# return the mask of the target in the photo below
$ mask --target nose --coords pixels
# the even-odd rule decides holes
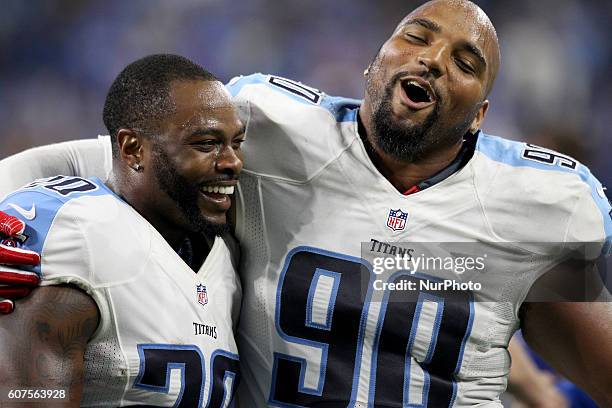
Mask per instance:
[[[216,162],[216,170],[223,173],[231,175],[238,175],[241,171],[243,166],[243,162],[240,153],[231,146],[224,145],[219,152]]]
[[[444,64],[444,58],[446,58],[447,48],[444,44],[437,44],[433,43],[428,47],[426,47],[423,51],[418,57],[418,63],[426,67],[428,71],[432,75],[436,78],[442,76]]]

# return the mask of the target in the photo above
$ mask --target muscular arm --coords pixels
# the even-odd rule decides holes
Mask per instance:
[[[95,176],[104,180],[110,170],[111,164],[109,140],[89,139],[54,144],[30,149],[4,159],[0,161],[0,197],[21,187],[35,179],[60,175],[88,177]]]
[[[33,402],[32,406],[79,407],[83,388],[83,357],[87,342],[96,329],[99,321],[99,312],[93,299],[80,290],[73,287],[62,287],[44,287],[36,289],[14,314],[0,319],[0,384],[6,388],[27,388],[66,389],[69,400],[56,400],[58,404],[50,404],[50,400],[46,400],[40,405]],[[24,403],[16,403],[15,406],[24,407]],[[13,405],[2,403],[8,407]]]
[[[612,407],[612,345],[612,302],[541,302],[523,305],[523,335],[528,344],[554,368],[588,393],[603,407]]]

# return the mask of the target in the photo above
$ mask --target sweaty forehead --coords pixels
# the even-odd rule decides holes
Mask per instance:
[[[236,112],[229,93],[221,83],[217,81],[176,81],[171,84],[170,90],[170,94],[174,107],[174,113],[172,116],[172,121],[183,126],[191,125],[195,123],[217,122],[221,116],[226,120],[231,117],[236,116]]]
[[[398,28],[402,27],[411,20],[422,18],[430,20],[437,24],[444,31],[449,31],[470,41],[482,49],[487,60],[495,60],[498,49],[497,38],[494,27],[485,12],[473,3],[465,0],[435,0],[426,3],[416,9],[405,17],[400,23]]]
[[[191,80],[187,81],[172,81],[170,88],[170,95],[173,101],[177,111],[185,109],[195,109],[199,110],[206,109],[211,109],[209,110],[231,107],[231,96],[220,82],[216,81]]]
[[[452,35],[456,40],[467,41],[473,44],[482,51],[487,64],[487,94],[491,88],[499,68],[500,60],[499,44],[494,26],[484,11],[475,4],[467,0],[433,0],[422,5],[406,16],[398,26],[398,30],[411,21],[423,19],[433,22],[443,32],[448,35]]]

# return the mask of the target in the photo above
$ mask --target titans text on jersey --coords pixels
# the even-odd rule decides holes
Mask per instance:
[[[229,238],[216,237],[208,256],[197,274],[181,259],[158,232],[144,218],[97,179],[58,176],[34,182],[7,196],[0,205],[0,209],[26,221],[27,245],[42,254],[42,264],[36,268],[43,276],[42,285],[73,284],[86,291],[96,302],[100,315],[100,322],[85,351],[83,406],[121,406],[132,405],[190,407],[228,407],[239,381],[239,362],[233,331],[240,305],[240,287],[234,265],[237,261]]]
[[[371,406],[390,407],[413,406],[500,406],[499,396],[505,390],[510,361],[506,345],[519,325],[518,309],[534,281],[558,260],[551,251],[559,248],[549,243],[594,242],[608,252],[612,229],[609,204],[599,183],[582,164],[555,152],[485,134],[474,135],[471,159],[462,168],[431,187],[411,195],[402,195],[381,175],[370,160],[358,133],[357,114],[360,101],[328,96],[315,89],[285,78],[259,74],[234,79],[227,85],[236,100],[250,106],[245,147],[246,166],[241,179],[238,203],[237,235],[243,250],[241,271],[245,287],[238,341],[243,359],[243,379],[238,397],[254,406]],[[424,291],[417,302],[394,302],[391,295],[378,300],[373,293],[360,294],[361,282],[374,280],[370,265],[362,265],[361,242],[368,250],[378,242],[396,250],[411,242],[465,242],[478,242],[489,252],[499,251],[499,242],[511,243],[501,249],[502,264],[481,275],[483,289],[445,304],[444,291]],[[394,278],[419,281],[426,278],[409,275]]]
[[[243,147],[246,160],[238,190],[236,232],[242,247],[240,271],[243,284],[243,300],[237,338],[240,350],[242,380],[237,392],[237,405],[244,407],[302,407],[501,406],[499,396],[505,390],[510,361],[506,345],[519,325],[519,308],[536,279],[560,258],[558,249],[572,243],[596,243],[601,252],[608,253],[612,234],[611,209],[601,185],[582,164],[556,152],[480,133],[472,136],[469,160],[459,169],[428,188],[410,195],[400,194],[374,167],[358,134],[357,114],[361,101],[328,96],[318,90],[285,78],[257,74],[234,79],[227,85],[236,102],[248,107],[247,140]],[[481,274],[482,290],[460,292],[451,303],[445,293],[434,290],[418,292],[418,302],[404,302],[372,292],[360,293],[364,283],[375,282],[372,266],[362,259],[362,249],[377,254],[412,254],[413,242],[476,242],[503,262]],[[86,176],[106,177],[110,170],[111,147],[108,136],[97,139],[53,146],[59,167]],[[172,310],[182,309],[187,320],[179,327],[169,324],[169,337],[179,333],[210,342],[210,336],[198,334],[202,329],[192,323],[218,326],[219,340],[224,332],[222,319],[191,318],[192,299],[179,291],[165,294]],[[142,335],[159,336],[160,320],[146,314],[134,320],[143,327]],[[397,275],[393,279],[417,283],[413,287],[421,288],[420,280],[447,276]],[[139,300],[129,298],[139,306],[151,300],[139,285]],[[128,283],[117,278],[117,285],[102,285],[106,291],[119,290]],[[169,247],[159,263],[177,259]],[[55,245],[68,244],[60,237],[47,240]],[[43,253],[43,262],[50,262],[52,255]],[[159,311],[154,315],[165,316],[173,311]],[[170,341],[153,337],[149,343]],[[137,391],[132,387],[127,390],[128,397]],[[206,281],[211,302],[214,294]],[[131,367],[130,379],[139,374]],[[132,350],[132,361],[140,361]]]

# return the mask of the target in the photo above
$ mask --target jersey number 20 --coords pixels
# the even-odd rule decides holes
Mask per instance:
[[[170,388],[170,374],[172,369],[180,370],[181,378],[181,389],[173,407],[190,407],[223,408],[228,406],[238,385],[239,377],[239,364],[237,355],[217,349],[211,356],[210,381],[211,388],[207,402],[203,406],[204,388],[206,372],[203,355],[198,347],[191,345],[139,344],[140,368],[139,373],[134,383],[134,387],[160,393],[168,393]]]

